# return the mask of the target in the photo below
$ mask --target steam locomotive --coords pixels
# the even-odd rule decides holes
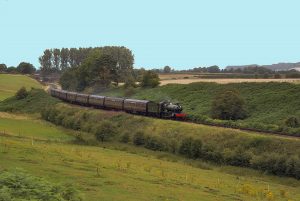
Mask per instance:
[[[175,104],[168,101],[164,101],[157,103],[152,101],[146,100],[142,100],[121,98],[104,96],[95,95],[91,95],[85,94],[50,88],[50,92],[51,96],[58,98],[64,101],[85,106],[89,106],[97,108],[117,110],[121,110],[130,113],[156,117],[163,118],[167,118],[182,119],[186,117],[186,114],[182,113],[183,108],[177,103]]]

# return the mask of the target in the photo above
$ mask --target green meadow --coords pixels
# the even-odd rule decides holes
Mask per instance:
[[[42,88],[42,85],[35,80],[27,76],[21,75],[1,74],[0,75],[0,101],[5,99],[9,97],[14,95],[17,90],[24,86],[25,87],[28,89],[32,88],[30,87],[37,88]]]

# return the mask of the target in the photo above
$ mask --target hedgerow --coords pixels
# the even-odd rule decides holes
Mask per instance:
[[[238,133],[237,131],[220,129],[221,130],[213,134],[205,133],[199,133],[195,128],[191,130],[188,124],[186,124],[176,122],[156,120],[122,113],[106,112],[70,106],[62,104],[59,104],[54,106],[45,108],[41,115],[44,119],[61,126],[72,129],[89,133],[90,136],[94,137],[94,141],[102,142],[109,141],[117,141],[142,146],[151,150],[168,152],[181,155],[188,158],[210,161],[222,165],[229,165],[247,167],[256,169],[273,174],[289,176],[300,179],[300,142],[271,137],[265,137],[256,135],[252,136],[245,134]],[[84,140],[85,136],[80,136],[80,140]]]

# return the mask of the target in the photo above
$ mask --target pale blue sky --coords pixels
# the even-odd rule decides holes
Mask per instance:
[[[149,1],[137,0],[35,0],[0,0],[0,23],[1,27],[0,48],[0,63],[5,63],[9,66],[16,65],[22,61],[28,61],[39,67],[38,58],[46,48],[79,47],[112,45],[125,46],[132,50],[135,56],[135,67],[157,68],[169,65],[178,69],[201,66],[216,65],[223,67],[227,65],[250,64],[254,63],[261,64],[268,64],[280,62],[295,62],[300,61],[300,0],[153,0]]]

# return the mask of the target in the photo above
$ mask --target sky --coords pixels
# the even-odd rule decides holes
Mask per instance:
[[[4,63],[8,66],[16,66],[23,61],[29,62],[39,67],[38,58],[46,48],[111,46],[125,46],[133,51],[135,58],[135,67],[158,68],[168,65],[176,69],[183,69],[195,67],[216,65],[223,67],[230,65],[263,64],[269,64],[281,62],[300,62],[300,0],[294,0],[146,0],[31,0],[0,0],[0,63]]]

